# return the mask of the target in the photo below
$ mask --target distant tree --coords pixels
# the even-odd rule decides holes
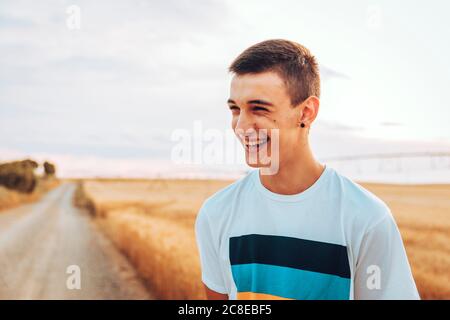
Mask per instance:
[[[28,169],[26,168],[36,169],[38,167],[38,163],[36,161],[28,159],[17,162],[22,166],[22,167]]]
[[[0,184],[10,189],[13,189],[24,193],[28,193],[32,192],[35,188],[37,184],[37,179],[34,173],[34,169],[38,167],[37,162],[29,159],[19,161],[15,161],[7,163],[0,164]]]
[[[48,176],[54,176],[56,171],[55,166],[55,165],[51,163],[46,161],[45,163],[44,161],[44,167],[45,175]]]

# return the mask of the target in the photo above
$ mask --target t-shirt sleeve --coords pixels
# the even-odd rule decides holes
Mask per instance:
[[[413,300],[420,299],[413,277],[399,230],[389,209],[387,209],[386,215],[366,232],[364,236],[361,244],[357,261],[354,284],[354,299],[371,300]]]
[[[220,267],[220,264],[218,252],[218,245],[214,240],[211,230],[210,225],[205,207],[205,205],[203,205],[197,216],[195,224],[195,231],[197,244],[200,258],[202,282],[210,289],[219,293],[226,294],[228,293],[225,287]]]

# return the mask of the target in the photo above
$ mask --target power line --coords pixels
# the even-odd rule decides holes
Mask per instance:
[[[409,158],[420,158],[443,157],[450,157],[450,152],[412,152],[410,153],[388,153],[368,154],[348,156],[321,158],[321,161],[343,161],[358,160],[381,159],[386,159]]]

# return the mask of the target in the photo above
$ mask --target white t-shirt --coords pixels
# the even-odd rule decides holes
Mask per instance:
[[[262,185],[258,169],[252,170],[249,174],[217,192],[204,202],[196,219],[195,230],[201,265],[203,283],[212,290],[228,295],[232,299],[420,299],[398,228],[387,205],[368,190],[339,174],[327,165],[317,181],[303,192],[293,195],[283,195],[272,192]]]

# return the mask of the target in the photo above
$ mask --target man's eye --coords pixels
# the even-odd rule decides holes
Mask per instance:
[[[268,109],[263,107],[257,106],[252,109],[255,111],[268,111]]]
[[[239,108],[235,106],[231,106],[230,109],[232,112],[238,112],[239,110]]]

